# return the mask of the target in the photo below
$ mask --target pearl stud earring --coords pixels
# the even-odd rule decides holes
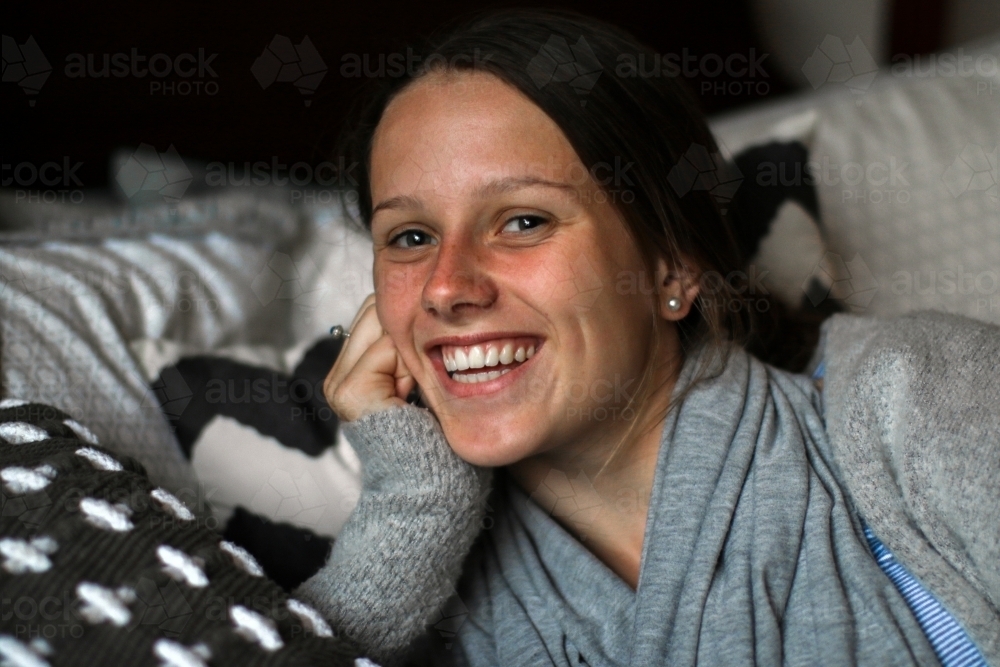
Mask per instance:
[[[673,297],[668,300],[667,304],[668,308],[672,311],[678,311],[681,307],[682,304],[680,299],[676,297]]]

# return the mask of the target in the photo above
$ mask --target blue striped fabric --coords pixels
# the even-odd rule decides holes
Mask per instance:
[[[892,554],[874,534],[862,518],[861,522],[870,549],[878,564],[899,591],[916,618],[941,662],[943,667],[988,667],[984,657],[958,622],[930,592],[920,584],[918,580],[898,562]],[[825,363],[821,361],[811,376],[814,380],[822,379],[825,373]]]
[[[880,567],[895,585],[911,609],[944,667],[988,667],[984,657],[958,622],[943,606],[939,601],[935,598],[902,566],[862,520],[862,523],[869,546]]]

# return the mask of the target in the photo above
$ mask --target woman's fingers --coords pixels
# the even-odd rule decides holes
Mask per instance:
[[[363,351],[375,340],[371,338],[372,327],[370,323],[373,318],[377,322],[375,294],[373,292],[364,300],[347,331],[351,336],[346,338],[334,368],[339,364],[344,369],[349,370]],[[377,329],[381,333],[380,324]]]
[[[344,421],[354,421],[368,414],[382,410],[395,405],[404,405],[406,396],[415,384],[411,375],[402,362],[391,338],[387,335],[383,335],[364,351],[356,363],[338,385],[332,389],[332,396],[327,396],[332,408]],[[400,390],[405,390],[403,396],[399,395]]]
[[[405,401],[417,384],[415,379],[399,355],[397,350],[397,358],[395,378],[396,396],[402,400]]]
[[[335,370],[338,366],[344,370],[343,375],[351,368],[364,351],[369,346],[382,335],[383,331],[377,318],[375,305],[371,304],[364,308],[355,319],[350,331],[350,337],[346,339],[334,366]]]
[[[367,414],[398,404],[402,404],[416,386],[416,381],[400,356],[392,340],[382,328],[376,310],[375,295],[371,294],[363,303],[351,326],[351,335],[344,344],[324,383],[324,394],[333,411],[344,421],[353,421]]]

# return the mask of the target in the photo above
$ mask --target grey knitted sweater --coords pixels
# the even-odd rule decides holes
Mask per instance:
[[[1000,665],[1000,351],[1000,327],[956,315],[927,311],[890,319],[836,315],[823,325],[819,353],[826,361],[826,376],[823,394],[827,430],[838,477],[852,503],[895,556],[955,615],[992,665]]]
[[[356,509],[338,536],[326,565],[295,591],[296,596],[309,601],[342,633],[387,667],[406,656],[408,646],[439,618],[460,574],[462,563],[482,525],[492,471],[466,464],[449,447],[438,422],[427,409],[409,405],[378,412],[341,426],[362,462],[362,494]]]
[[[1000,486],[1000,409],[1000,328],[960,317],[927,311],[892,320],[840,315],[827,320],[814,364],[822,360],[827,368],[822,398],[826,432],[819,453],[833,477],[822,481],[876,532],[895,555],[956,617],[991,662],[1000,665]],[[372,654],[389,658],[407,644],[428,621],[433,621],[450,593],[482,519],[482,495],[489,485],[487,472],[463,464],[450,450],[436,421],[426,410],[409,406],[373,414],[345,426],[365,465],[363,498],[324,569],[297,590],[340,626],[351,628],[362,645],[375,647]],[[916,624],[900,615],[900,601],[887,592],[884,604],[916,656],[931,655],[921,636],[912,635]],[[793,378],[777,383],[789,397],[807,387]],[[479,591],[483,600],[462,597],[470,607],[489,606],[490,593]],[[606,635],[615,628],[598,622],[593,632]],[[528,660],[522,651],[523,664],[554,664]],[[772,369],[771,378],[785,377]]]

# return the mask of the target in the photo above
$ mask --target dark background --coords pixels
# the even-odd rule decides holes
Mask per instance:
[[[3,163],[72,159],[84,163],[76,173],[87,188],[107,185],[109,154],[117,147],[134,147],[143,141],[163,151],[172,143],[183,156],[209,161],[245,161],[316,162],[327,158],[338,127],[364,79],[343,77],[340,71],[344,54],[369,54],[374,65],[380,53],[405,52],[406,43],[469,9],[470,3],[448,0],[428,4],[391,0],[365,0],[360,2],[288,3],[114,2],[85,6],[65,4],[5,2],[3,32],[21,44],[32,34],[54,69],[30,107],[29,98],[15,83],[2,85]],[[745,6],[739,0],[708,0],[701,2],[582,2],[537,4],[566,7],[617,23],[662,53],[679,52],[686,46],[692,54],[748,52],[756,43]],[[168,95],[151,91],[151,83],[184,81],[180,77],[68,78],[65,74],[67,56],[74,53],[93,54],[99,69],[104,53],[129,53],[135,47],[140,55],[194,53],[218,54],[210,64],[219,77],[203,79],[218,85],[217,94]],[[286,35],[297,45],[307,34],[329,68],[307,108],[306,99],[291,83],[276,83],[262,90],[250,67],[276,34]],[[716,111],[761,98],[754,95],[701,95],[705,110]],[[773,74],[768,80],[770,96],[787,89]],[[516,3],[488,2],[481,6],[516,6]]]
[[[385,0],[298,3],[276,2],[209,3],[172,1],[151,3],[115,2],[87,5],[39,2],[4,2],[3,32],[21,45],[32,35],[53,69],[38,95],[28,96],[15,82],[0,85],[0,112],[3,116],[2,163],[83,162],[76,174],[86,188],[107,187],[109,177],[108,158],[116,148],[133,148],[144,142],[164,152],[171,143],[183,157],[207,161],[318,162],[328,158],[338,127],[364,79],[343,77],[340,71],[344,54],[367,54],[376,61],[379,53],[405,52],[406,43],[470,9],[467,2],[444,0],[432,4]],[[660,53],[681,53],[686,47],[691,55],[763,53],[746,4],[740,0],[654,1],[633,0],[621,2],[591,1],[533,3],[573,9],[623,26]],[[179,77],[69,78],[66,71],[69,54],[92,54],[99,68],[105,54],[131,53],[132,49],[147,58],[161,52],[171,57],[203,49],[218,77]],[[329,69],[314,95],[304,96],[290,83],[275,83],[262,90],[250,67],[277,33],[288,37],[297,45],[307,34]],[[702,76],[688,79],[706,112],[718,112],[782,95],[791,89],[765,59],[766,85],[740,94],[701,92]],[[191,81],[190,94],[151,89],[154,82],[165,87]],[[478,7],[518,6],[510,2],[485,2]],[[724,72],[711,83],[730,82]],[[194,87],[203,80],[201,94]]]

